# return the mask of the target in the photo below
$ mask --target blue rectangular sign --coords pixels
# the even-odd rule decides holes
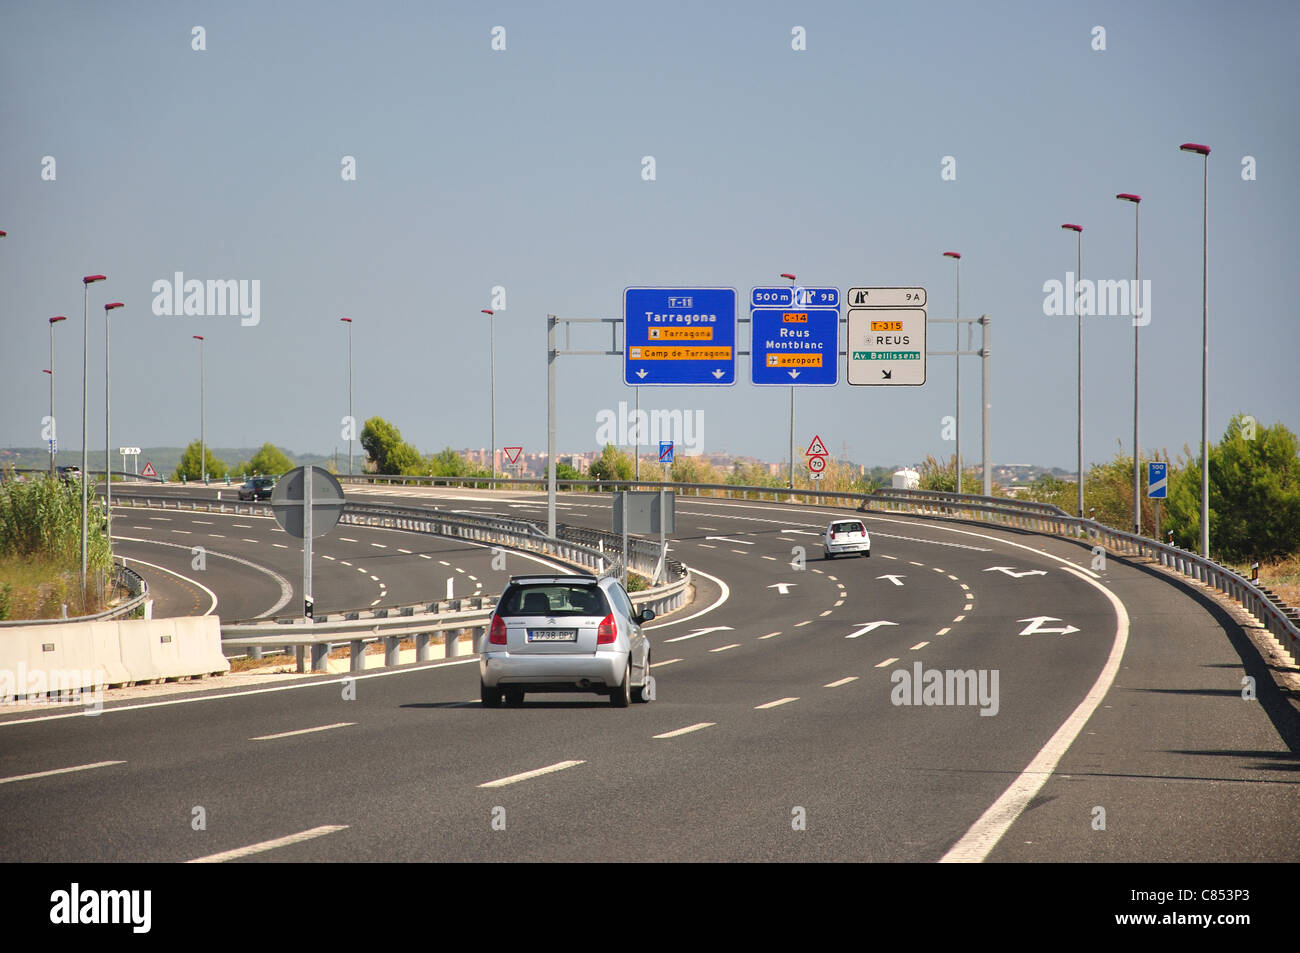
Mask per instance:
[[[670,441],[659,441],[659,462],[664,463],[674,463],[674,442]]]
[[[839,291],[834,288],[806,288],[796,287],[754,288],[751,293],[751,380],[755,385],[814,386],[834,386],[838,381]]]
[[[674,385],[730,385],[735,383],[736,290],[729,288],[629,288],[625,289],[624,330],[625,383],[634,386]]]
[[[1160,463],[1148,462],[1148,497],[1152,499],[1167,499],[1167,463]]]

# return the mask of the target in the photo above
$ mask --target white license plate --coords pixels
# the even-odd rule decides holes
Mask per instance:
[[[574,642],[577,638],[577,629],[529,629],[528,634],[528,642]]]

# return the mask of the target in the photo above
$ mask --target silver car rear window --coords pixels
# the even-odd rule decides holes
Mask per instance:
[[[550,584],[512,585],[503,595],[497,608],[497,614],[504,617],[519,616],[604,616],[611,613],[603,591],[591,585]]]
[[[839,522],[832,524],[831,529],[832,533],[837,533],[865,532],[863,525],[859,522]]]

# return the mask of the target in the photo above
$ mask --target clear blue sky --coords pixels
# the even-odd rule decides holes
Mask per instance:
[[[0,446],[38,446],[47,405],[48,316],[67,314],[55,337],[61,449],[80,446],[81,275],[107,273],[90,291],[90,447],[102,444],[104,302],[126,302],[113,316],[114,445],[181,445],[199,435],[197,333],[207,336],[207,442],[224,447],[275,442],[296,451],[333,452],[346,406],[346,315],[355,319],[355,411],[389,418],[423,451],[488,444],[487,308],[495,285],[505,286],[508,307],[497,315],[497,444],[545,449],[545,315],[619,316],[626,285],[751,287],[790,271],[809,285],[924,285],[933,317],[952,317],[955,274],[943,250],[962,251],[962,313],[993,315],[993,460],[1074,467],[1075,318],[1044,316],[1042,283],[1074,269],[1076,244],[1061,222],[1084,225],[1084,277],[1126,279],[1133,274],[1133,211],[1115,192],[1142,194],[1141,276],[1152,281],[1152,323],[1142,331],[1143,446],[1196,450],[1200,425],[1201,158],[1177,151],[1184,140],[1210,144],[1211,439],[1237,411],[1300,429],[1295,247],[1300,175],[1300,8],[1291,2],[995,3],[85,3],[8,1],[0,11],[0,322]],[[890,465],[953,452],[940,421],[953,410],[953,358],[932,358],[924,388],[836,387],[799,393],[797,442],[821,436],[861,462]],[[779,459],[787,452],[788,391],[753,387],[743,365],[732,388],[642,389],[643,407],[703,411],[705,448]],[[1125,318],[1090,318],[1085,329],[1085,456],[1101,461],[1132,440],[1132,327]],[[559,449],[592,449],[598,411],[632,399],[617,358],[561,357]],[[261,323],[243,328],[237,317],[154,315],[152,284],[179,270],[187,277],[260,280]],[[978,460],[979,359],[963,360],[963,457]],[[953,326],[932,325],[930,347],[951,348]],[[357,181],[340,177],[343,156],[356,156]],[[1257,160],[1257,180],[1242,180],[1243,155]],[[807,50],[791,50],[792,27],[805,28]],[[644,155],[655,156],[657,180],[642,181]],[[939,176],[946,155],[957,159],[956,181]],[[206,51],[191,50],[193,26],[206,30]],[[1105,27],[1106,51],[1092,50],[1094,26]],[[54,156],[57,179],[42,180],[43,157]],[[506,50],[490,49],[496,25],[505,27]]]

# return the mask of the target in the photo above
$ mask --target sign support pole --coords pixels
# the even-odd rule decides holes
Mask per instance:
[[[312,514],[313,506],[312,473],[313,467],[308,465],[303,468],[303,506],[304,552],[303,571],[304,617],[307,621],[311,621],[313,617],[312,580]]]

